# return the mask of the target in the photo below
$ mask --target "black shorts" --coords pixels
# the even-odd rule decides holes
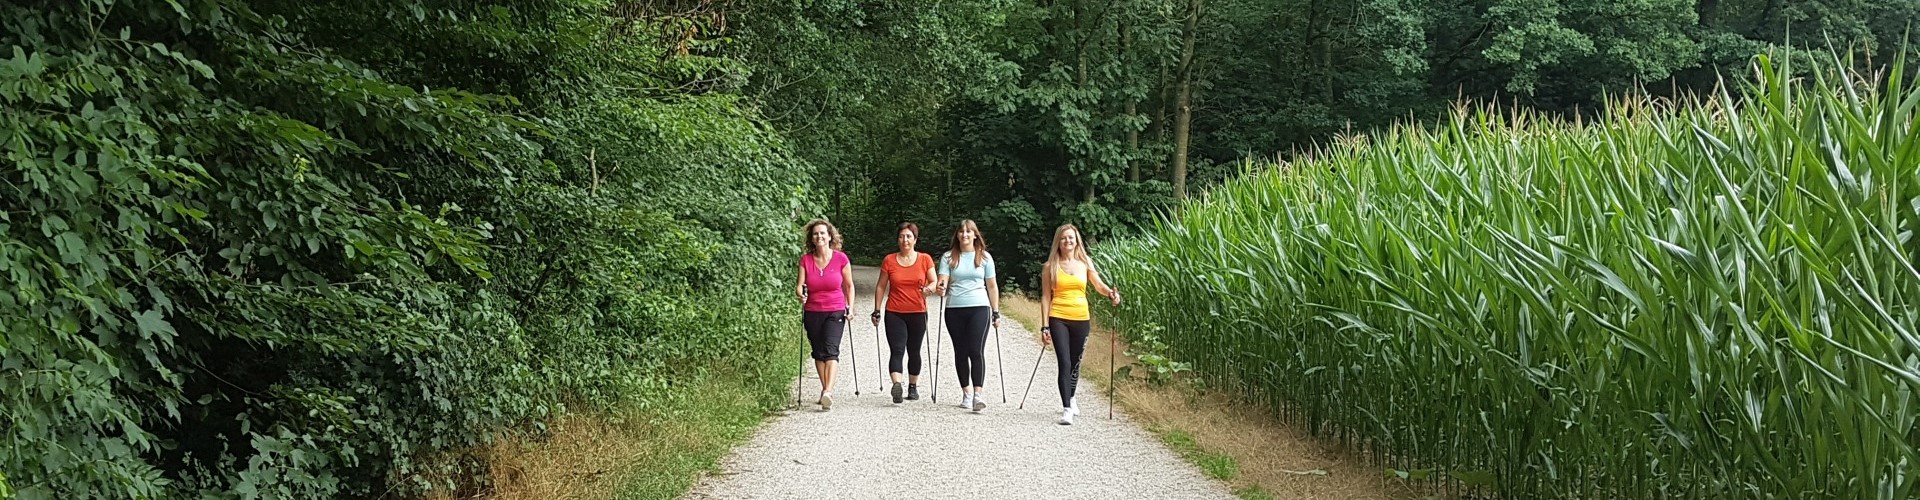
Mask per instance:
[[[811,358],[818,361],[838,360],[839,350],[846,324],[846,311],[829,311],[825,312],[803,311],[803,320],[811,350]]]

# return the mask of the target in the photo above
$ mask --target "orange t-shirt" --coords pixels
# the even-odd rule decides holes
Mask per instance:
[[[901,266],[897,258],[900,254],[891,254],[884,258],[881,269],[887,280],[890,288],[885,309],[890,312],[907,313],[926,313],[925,298],[920,289],[929,283],[927,276],[933,265],[933,257],[927,254],[916,252],[916,259],[911,266]]]

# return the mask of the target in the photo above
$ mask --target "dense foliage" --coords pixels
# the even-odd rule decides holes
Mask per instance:
[[[1800,83],[1762,57],[1756,83],[1738,93],[1672,103],[1625,100],[1601,123],[1556,122],[1533,112],[1461,112],[1447,123],[1347,138],[1322,154],[1227,183],[1138,239],[1096,249],[1105,269],[1133,302],[1113,313],[1134,335],[1155,335],[1209,384],[1269,403],[1312,428],[1373,450],[1404,477],[1444,477],[1503,498],[1912,498],[1919,493],[1920,396],[1920,239],[1920,87],[1899,67],[1878,76],[1833,71]]]
[[[760,363],[790,348],[787,306],[759,299],[780,284],[810,174],[740,99],[746,72],[738,61],[710,55],[725,17],[703,2],[503,1],[430,0],[307,2],[204,0],[155,1],[0,2],[0,334],[0,497],[37,498],[224,496],[255,498],[367,497],[478,487],[468,450],[507,429],[533,428],[562,411],[645,407],[706,376],[764,387],[766,404],[778,404],[786,371]]]
[[[922,247],[941,251],[954,220],[979,219],[1014,288],[1028,288],[1056,223],[1077,221],[1095,242],[1140,231],[1171,207],[1188,207],[1197,222],[1246,206],[1353,224],[1352,259],[1413,258],[1378,243],[1412,238],[1359,218],[1391,207],[1400,224],[1465,224],[1437,237],[1460,267],[1445,272],[1494,294],[1450,312],[1533,348],[1476,401],[1580,412],[1564,430],[1510,411],[1449,428],[1449,450],[1399,447],[1438,428],[1389,426],[1382,404],[1443,405],[1428,393],[1365,377],[1392,400],[1351,400],[1358,413],[1316,415],[1416,461],[1482,467],[1518,491],[1539,491],[1536,470],[1582,472],[1565,489],[1645,471],[1634,488],[1857,494],[1873,483],[1910,493],[1911,476],[1888,478],[1866,464],[1913,455],[1884,434],[1909,415],[1873,404],[1910,404],[1874,367],[1901,374],[1907,348],[1861,344],[1911,319],[1908,281],[1842,278],[1848,264],[1896,275],[1907,268],[1864,229],[1903,216],[1909,129],[1908,89],[1865,97],[1853,108],[1772,88],[1729,120],[1700,109],[1669,119],[1629,112],[1608,128],[1462,122],[1449,132],[1400,131],[1318,161],[1339,171],[1274,174],[1223,191],[1222,205],[1180,205],[1185,197],[1239,175],[1249,158],[1291,160],[1334,134],[1441,115],[1456,97],[1520,104],[1548,116],[1597,117],[1607,94],[1700,92],[1765,50],[1804,63],[1810,47],[1852,54],[1867,69],[1891,60],[1920,0],[937,0],[520,0],[0,0],[0,497],[367,497],[484,490],[471,449],[508,430],[536,430],[562,412],[641,409],[660,416],[695,383],[744,383],[777,405],[793,340],[789,307],[765,293],[784,289],[795,220],[830,213],[860,258],[888,252],[901,219],[929,228]],[[1348,265],[1292,247],[1280,264],[1216,279],[1334,285],[1311,296],[1295,286],[1265,322],[1287,331],[1343,365],[1257,357],[1272,374],[1351,377],[1377,355],[1344,350],[1400,326],[1448,333],[1409,295],[1373,296],[1400,274]],[[1671,344],[1621,333],[1631,321],[1714,331],[1683,371]],[[1632,346],[1604,363],[1568,357],[1577,347],[1534,342],[1550,316],[1589,343]],[[1678,393],[1685,373],[1723,398],[1683,402],[1717,421],[1634,414]],[[1457,335],[1417,363],[1495,363],[1508,348]],[[1722,448],[1734,407],[1759,408],[1753,436],[1774,454],[1740,455]],[[1588,202],[1563,212],[1518,194],[1560,175]],[[1698,258],[1796,278],[1737,288],[1693,264]],[[1666,371],[1642,392],[1606,392],[1587,369]],[[1587,249],[1624,300],[1555,266]],[[1768,335],[1811,328],[1791,310],[1846,329],[1787,349]],[[1598,221],[1661,238],[1665,246],[1598,238]],[[1215,300],[1192,282],[1160,281],[1167,298]],[[1844,162],[1855,174],[1847,187],[1821,191],[1821,173]],[[1705,366],[1765,362],[1787,379]],[[1789,386],[1833,388],[1831,401],[1782,396]],[[1846,443],[1807,442],[1822,425],[1839,426]],[[1820,148],[1837,144],[1891,156],[1850,158]],[[1648,465],[1632,454],[1658,452],[1691,458]],[[1628,444],[1578,463],[1605,438]],[[1654,307],[1655,290],[1691,301]],[[1306,306],[1350,308],[1346,316],[1317,315]],[[1742,335],[1721,335],[1720,324],[1752,324]],[[1453,181],[1414,192],[1408,179]],[[1835,466],[1783,470],[1813,458]],[[1800,170],[1759,169],[1769,157]],[[1491,138],[1520,140],[1505,156]],[[1811,219],[1826,210],[1843,229]]]
[[[892,225],[907,219],[944,230],[957,218],[976,218],[1020,277],[1036,267],[1049,232],[1058,222],[1077,222],[1096,239],[1131,233],[1183,195],[1237,175],[1241,159],[1288,157],[1340,132],[1385,126],[1398,120],[1439,118],[1456,98],[1515,103],[1557,114],[1599,112],[1606,93],[1705,91],[1725,72],[1740,73],[1750,57],[1770,48],[1789,48],[1796,61],[1830,49],[1859,54],[1861,63],[1883,64],[1899,52],[1909,21],[1920,18],[1920,0],[966,0],[901,2],[820,0],[756,2],[740,7],[741,53],[756,64],[752,87],[802,156],[823,166],[818,183],[835,196],[833,210],[850,228],[849,243],[865,254],[889,250]],[[1181,109],[1191,110],[1190,125],[1182,125]]]

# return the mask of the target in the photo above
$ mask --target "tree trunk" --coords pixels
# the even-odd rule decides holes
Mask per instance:
[[[1697,24],[1700,26],[1713,26],[1718,25],[1717,18],[1719,0],[1700,0],[1696,5]]]
[[[1130,124],[1127,131],[1126,155],[1125,159],[1129,182],[1140,182],[1140,168],[1135,157],[1139,148],[1140,131],[1134,126]],[[1131,63],[1132,37],[1129,25],[1123,22],[1119,25],[1122,60]],[[1138,114],[1138,99],[1133,97],[1129,96],[1124,108],[1124,116],[1131,120]]]
[[[1073,9],[1074,23],[1074,38],[1076,54],[1076,82],[1079,88],[1084,89],[1088,82],[1087,63],[1087,56],[1088,38],[1084,24],[1084,0],[1075,0]]]
[[[1170,108],[1171,91],[1174,86],[1171,80],[1171,65],[1167,64],[1163,59],[1160,65],[1160,73],[1156,85],[1158,94],[1154,104],[1155,108],[1152,126],[1153,144],[1160,145],[1168,144],[1168,112]],[[1159,157],[1155,164],[1155,171],[1152,175],[1157,177],[1166,167],[1169,157]]]
[[[1088,53],[1089,38],[1084,20],[1085,12],[1084,4],[1086,0],[1076,0],[1073,7],[1076,56],[1076,85],[1083,93],[1089,84],[1088,67]],[[1088,172],[1084,191],[1083,202],[1090,203],[1094,200],[1095,193],[1091,172]],[[1094,167],[1094,163],[1098,159],[1083,157],[1086,167],[1090,169]],[[1088,123],[1089,133],[1092,134],[1092,123],[1090,119]],[[1089,106],[1087,111],[1090,116],[1094,111]],[[1084,105],[1089,103],[1078,103]]]
[[[1177,200],[1187,199],[1186,183],[1192,112],[1192,87],[1194,68],[1194,49],[1199,17],[1201,16],[1203,0],[1190,0],[1182,47],[1176,103],[1176,119],[1174,131],[1173,188]]]
[[[1758,20],[1754,25],[1748,37],[1777,42],[1782,41],[1784,37],[1780,39],[1762,36],[1770,30],[1777,30],[1784,33],[1787,29],[1782,26],[1774,26],[1773,20],[1779,8],[1779,0],[1768,0],[1760,14]]]
[[[840,175],[834,173],[832,181],[831,202],[831,219],[834,224],[843,224],[846,222],[841,219],[843,194],[844,185]]]
[[[1139,182],[1141,178],[1141,170],[1136,156],[1139,149],[1140,137],[1140,131],[1130,125],[1127,134],[1127,143],[1126,158],[1129,182]],[[1129,99],[1125,106],[1124,114],[1130,118],[1135,117],[1138,113],[1138,101],[1134,99]]]
[[[1336,93],[1334,79],[1334,68],[1332,62],[1332,50],[1329,44],[1323,39],[1320,49],[1320,55],[1323,79],[1322,84],[1324,102],[1331,103],[1336,100]]]

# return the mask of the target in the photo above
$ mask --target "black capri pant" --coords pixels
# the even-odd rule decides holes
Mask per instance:
[[[803,311],[803,320],[811,350],[811,358],[817,361],[832,361],[838,359],[840,347],[845,328],[846,318],[846,311]]]
[[[889,368],[890,373],[903,373],[903,363],[907,374],[917,376],[921,374],[923,361],[920,350],[924,340],[928,314],[924,312],[914,313],[904,313],[888,311],[884,314],[887,340],[890,347]]]

